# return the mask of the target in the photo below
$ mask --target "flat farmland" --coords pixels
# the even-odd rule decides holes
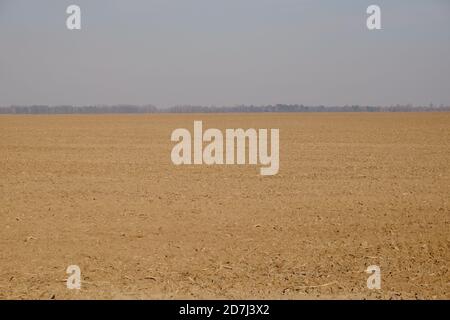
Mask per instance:
[[[284,299],[357,298],[380,299],[450,298],[450,113],[300,113],[296,114],[205,114],[0,116],[0,298],[7,299],[116,299],[201,298]],[[202,120],[204,128],[280,128],[280,170],[276,176],[260,176],[259,165],[174,166],[169,155],[175,143],[170,141],[171,132],[178,127],[192,130],[194,120]],[[66,289],[66,268],[70,265],[81,266],[82,290]],[[366,267],[377,264],[381,269],[381,290],[368,290]]]

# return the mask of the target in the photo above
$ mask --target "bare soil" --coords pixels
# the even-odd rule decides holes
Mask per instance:
[[[193,298],[318,299],[326,298],[381,299],[450,299],[450,113],[340,113],[334,114],[100,115],[30,116],[0,116],[0,299],[156,299]],[[260,176],[258,166],[174,166],[170,159],[172,130],[183,127],[192,130],[193,120],[202,120],[205,128],[280,128],[280,172],[274,176]],[[73,264],[80,265],[83,280],[81,290],[66,289],[66,267]],[[382,275],[382,290],[368,290],[366,267],[379,264]]]

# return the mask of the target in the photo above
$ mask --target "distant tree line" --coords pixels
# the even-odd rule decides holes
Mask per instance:
[[[307,106],[295,104],[276,104],[278,105],[255,106],[242,105],[229,107],[197,106],[186,105],[167,108],[158,108],[152,105],[136,106],[137,105],[89,106],[72,106],[68,105],[54,106],[40,105],[0,107],[0,114],[112,114],[116,113],[121,114],[128,114],[165,113],[221,113],[278,112],[415,112],[450,111],[450,106],[434,106],[431,104],[427,106],[398,105],[392,106],[362,106],[358,105],[346,106]]]
[[[442,111],[450,111],[450,106],[442,106],[436,107],[432,105],[426,107],[420,106],[415,107],[411,105],[382,106],[361,106],[357,105],[347,106],[309,106],[294,104],[278,104],[276,105],[257,106],[249,105],[251,106],[244,105],[229,107],[218,107],[196,106],[177,106],[162,110],[159,112],[178,113],[234,113],[257,112],[419,112]]]
[[[141,106],[129,105],[99,106],[78,106],[64,105],[58,106],[36,105],[30,106],[20,106],[0,107],[0,114],[102,114],[117,113],[121,114],[130,113],[155,113],[159,111],[155,106],[149,105]]]

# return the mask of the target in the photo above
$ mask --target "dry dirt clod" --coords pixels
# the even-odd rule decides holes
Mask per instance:
[[[28,242],[32,240],[36,240],[36,238],[32,236],[28,236],[25,240],[24,238],[24,242]]]

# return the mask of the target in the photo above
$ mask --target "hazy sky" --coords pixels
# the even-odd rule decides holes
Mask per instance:
[[[347,104],[378,105],[405,104],[426,105],[430,103],[450,105],[450,0],[419,0],[373,1],[357,0],[97,0],[0,0],[0,105],[23,104],[152,104],[162,107],[182,104],[201,105],[217,105],[295,103],[311,105],[343,105]],[[382,10],[382,31],[369,31],[366,27],[366,8],[371,4],[379,4]],[[71,4],[80,5],[82,12],[82,31],[69,31],[66,27],[66,7]]]

